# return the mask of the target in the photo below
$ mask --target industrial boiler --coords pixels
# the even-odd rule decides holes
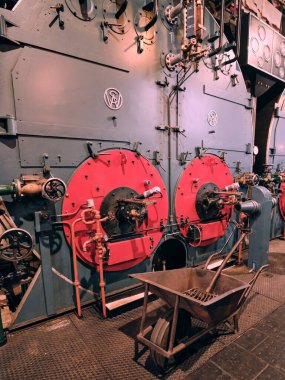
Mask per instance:
[[[249,266],[255,270],[267,261],[269,239],[282,235],[285,215],[284,158],[284,82],[285,38],[282,34],[281,12],[268,3],[260,15],[240,0],[215,2],[167,0],[146,1],[142,0],[67,0],[63,2],[21,0],[17,1],[0,1],[0,124],[0,294],[10,330],[77,308],[80,317],[82,305],[95,301],[106,317],[106,299],[118,294],[127,294],[138,287],[138,281],[128,276],[137,273],[195,266],[205,260],[213,253],[233,246],[239,235],[237,227],[241,222],[241,209],[245,215],[250,200],[250,211],[245,218],[251,221],[253,230],[249,238]],[[265,18],[269,8],[276,16],[272,24]]]

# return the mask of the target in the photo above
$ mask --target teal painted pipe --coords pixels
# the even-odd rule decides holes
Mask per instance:
[[[0,195],[12,195],[15,193],[15,189],[16,190],[14,185],[0,185]]]

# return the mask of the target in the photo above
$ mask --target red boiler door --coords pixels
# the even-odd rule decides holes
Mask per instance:
[[[131,151],[120,149],[116,149],[101,152],[98,158],[88,158],[75,172],[71,178],[67,188],[67,194],[63,200],[62,213],[68,215],[64,220],[71,226],[74,220],[78,219],[88,200],[94,200],[95,209],[99,210],[102,218],[109,216],[109,220],[102,222],[102,230],[108,240],[109,258],[103,269],[107,271],[119,271],[133,267],[149,257],[161,239],[163,232],[163,225],[167,223],[168,213],[168,198],[165,185],[158,171],[146,158]],[[79,258],[89,265],[97,267],[98,259],[91,245],[87,244],[92,236],[92,227],[88,227],[80,221],[76,226],[75,236],[76,252]],[[71,235],[69,226],[65,226],[64,230],[67,241],[71,245]]]
[[[175,196],[175,213],[177,221],[180,225],[181,232],[187,239],[190,245],[195,246],[205,246],[213,243],[225,234],[232,211],[232,206],[225,199],[227,195],[225,190],[221,196],[221,190],[233,183],[233,178],[229,169],[225,163],[217,156],[211,154],[207,154],[200,158],[198,157],[190,162],[178,181]]]

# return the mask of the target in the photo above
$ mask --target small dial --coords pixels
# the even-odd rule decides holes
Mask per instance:
[[[259,48],[259,42],[257,38],[253,37],[254,38],[251,38],[250,42],[251,48],[253,53],[256,54],[258,52]]]
[[[281,63],[281,55],[279,51],[276,51],[274,55],[274,62],[276,67],[280,67]]]
[[[258,28],[258,35],[261,41],[264,41],[266,37],[266,31],[264,27],[265,26],[259,25]]]
[[[265,45],[263,51],[263,57],[266,62],[269,62],[270,60],[271,54],[271,50],[269,46],[267,45]]]

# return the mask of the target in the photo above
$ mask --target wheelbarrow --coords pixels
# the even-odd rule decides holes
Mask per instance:
[[[179,353],[208,333],[216,329],[219,324],[225,323],[235,334],[238,330],[238,320],[241,309],[260,273],[270,266],[264,265],[255,274],[251,280],[247,283],[225,274],[221,273],[218,277],[213,290],[214,296],[205,301],[192,297],[190,289],[200,289],[205,291],[208,285],[213,279],[215,272],[206,269],[192,268],[187,268],[130,275],[145,284],[144,300],[140,330],[136,340],[149,348],[153,362],[160,371],[165,371],[169,364],[173,365]],[[169,307],[165,314],[159,318],[155,325],[145,326],[149,291],[165,302]],[[197,333],[191,333],[191,318],[193,317],[205,323],[206,327]]]

